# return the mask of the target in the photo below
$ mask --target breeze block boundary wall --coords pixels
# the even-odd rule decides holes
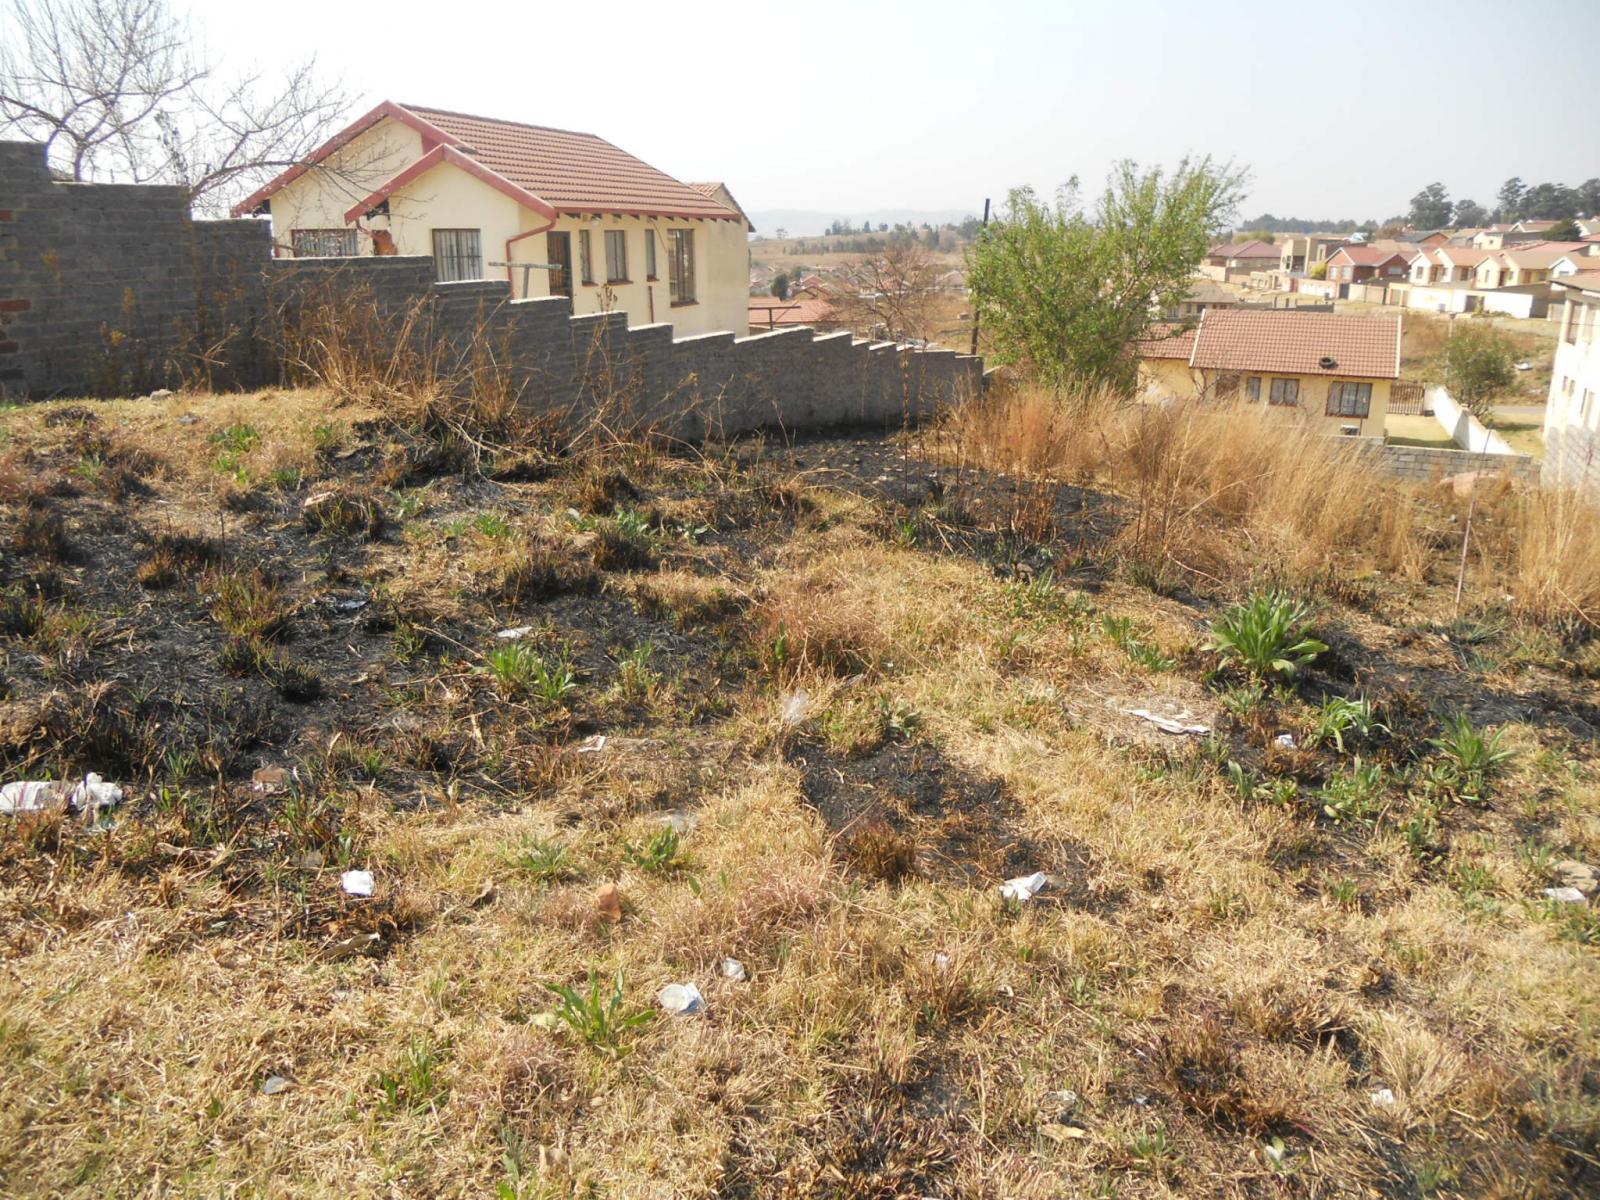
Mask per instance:
[[[524,406],[565,415],[625,403],[628,420],[692,439],[770,428],[801,430],[848,424],[890,426],[917,421],[983,387],[982,359],[947,350],[915,349],[798,329],[742,336],[727,331],[674,340],[670,324],[628,328],[625,314],[570,315],[565,298],[511,300],[508,281],[438,284],[429,257],[286,260],[270,258],[270,230],[263,220],[192,220],[181,188],[63,183],[50,178],[41,145],[0,141],[0,390],[25,396],[123,395],[191,382],[213,387],[263,386],[284,378],[283,349],[306,305],[348,299],[349,319],[406,312],[408,336],[435,339],[447,367],[490,358]]]

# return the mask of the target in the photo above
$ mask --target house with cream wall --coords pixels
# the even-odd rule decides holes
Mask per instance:
[[[567,296],[575,314],[626,311],[630,325],[672,323],[678,336],[747,329],[750,223],[723,184],[685,184],[592,135],[385,101],[236,207],[235,214],[270,216],[276,253],[285,256],[425,255],[434,259],[439,280],[507,279],[514,298]]]
[[[1542,479],[1547,485],[1581,487],[1600,497],[1600,269],[1555,278],[1552,290],[1564,299],[1544,423],[1545,456]]]
[[[1312,422],[1327,433],[1383,437],[1392,384],[1399,376],[1401,325],[1399,317],[1234,309],[1205,311],[1194,328],[1157,327],[1135,348],[1140,360],[1140,394],[1147,401],[1206,398],[1259,404],[1271,416]]]

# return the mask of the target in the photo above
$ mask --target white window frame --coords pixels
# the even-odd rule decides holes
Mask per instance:
[[[1274,378],[1270,381],[1268,399],[1270,405],[1279,406],[1298,406],[1299,400],[1299,380],[1294,378]]]
[[[647,226],[644,231],[645,249],[645,268],[647,281],[654,281],[658,278],[657,265],[657,249],[656,240],[657,234],[654,228]]]

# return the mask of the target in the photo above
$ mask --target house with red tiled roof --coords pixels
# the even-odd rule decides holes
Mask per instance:
[[[432,257],[439,281],[508,280],[515,298],[566,297],[575,314],[622,310],[633,325],[670,322],[680,335],[746,328],[750,223],[724,183],[684,183],[593,134],[385,101],[235,207],[234,214],[271,217],[276,254],[299,257],[399,254]]]
[[[1330,432],[1383,436],[1391,386],[1399,376],[1401,325],[1399,317],[1294,312],[1290,310],[1207,310],[1193,329],[1158,327],[1136,346],[1145,396],[1150,399],[1232,399],[1261,404],[1265,410],[1318,422]]]
[[[1409,269],[1409,259],[1416,251],[1410,248],[1403,250],[1367,245],[1346,245],[1329,257],[1326,279],[1331,282],[1344,284],[1407,278]]]

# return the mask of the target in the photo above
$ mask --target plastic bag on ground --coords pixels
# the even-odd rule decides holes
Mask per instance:
[[[1050,885],[1049,877],[1044,872],[1036,872],[1029,876],[1011,879],[1002,885],[1002,895],[1005,899],[1016,901],[1020,903],[1029,901]]]
[[[65,792],[67,808],[72,811],[94,812],[121,804],[125,795],[119,785],[105,783],[100,775],[89,772],[78,784],[69,786],[65,781],[19,781],[6,784],[0,790],[0,815],[41,810],[56,802]]]
[[[667,1013],[680,1016],[697,1014],[703,1012],[705,1007],[703,997],[693,982],[678,984],[670,984],[663,988],[658,995],[659,1004]]]
[[[347,894],[360,897],[369,897],[373,895],[375,886],[374,876],[370,871],[358,870],[349,870],[342,873],[341,878],[341,888]]]

